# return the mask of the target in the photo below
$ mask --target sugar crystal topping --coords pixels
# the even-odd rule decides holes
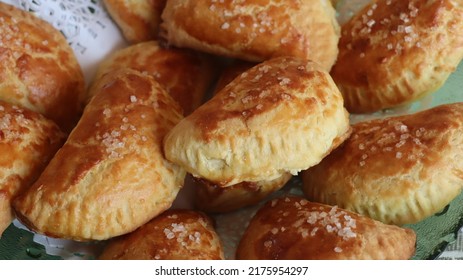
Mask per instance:
[[[418,33],[413,26],[415,18],[419,15],[419,10],[411,0],[407,7],[401,11],[389,14],[385,17],[379,17],[376,15],[378,4],[376,3],[372,4],[360,17],[353,25],[351,31],[351,37],[368,37],[373,44],[379,43],[379,44],[384,46],[388,51],[392,51],[400,55],[404,49],[413,46],[420,48],[421,44]],[[403,39],[394,44],[385,40],[391,36],[401,36]],[[394,4],[399,5],[390,0],[385,1],[385,5],[389,6]],[[351,51],[353,48],[352,43],[345,47]],[[365,53],[361,52],[359,57],[365,57]],[[347,30],[345,30],[343,35],[347,35]],[[371,36],[375,32],[375,37]],[[378,29],[374,27],[379,26]]]
[[[106,132],[101,136],[97,135],[97,140],[101,140],[101,142],[105,148],[105,150],[108,154],[110,158],[120,158],[123,156],[117,151],[120,149],[124,148],[125,144],[124,139],[120,139],[120,133],[118,130],[114,130],[110,132]]]
[[[305,219],[305,223],[309,224],[313,226],[310,232],[301,228],[299,230],[302,237],[315,236],[320,227],[325,229],[327,233],[335,234],[343,238],[343,240],[347,240],[351,238],[355,238],[357,235],[355,232],[356,224],[356,220],[351,217],[348,213],[337,208],[337,206],[333,206],[329,212],[323,211],[319,211],[316,209],[312,209],[309,211],[302,210],[298,212],[298,216],[303,216]],[[300,221],[299,221],[292,226],[300,227]]]
[[[271,7],[277,4],[271,3],[268,5],[256,5],[250,10],[250,4],[243,0],[232,0],[227,2],[223,1],[211,0],[208,9],[215,17],[219,19],[218,27],[228,33],[241,34],[244,28],[250,31],[245,33],[249,40],[254,40],[264,33],[276,34],[280,32],[282,34],[280,40],[281,44],[286,44],[293,40],[297,40],[302,43],[304,39],[300,36],[293,37],[291,31],[291,26],[289,22],[281,21],[277,22],[271,13]],[[293,4],[300,4],[299,1],[294,1]]]
[[[23,113],[23,109],[16,106],[12,106],[12,113],[4,113],[6,108],[0,105],[0,132],[1,132],[0,136],[4,139],[14,141],[23,138],[23,133],[19,130],[14,128],[15,124],[20,127],[25,127],[31,124],[30,120],[25,117]]]
[[[17,23],[16,19],[8,17],[0,17],[0,48],[5,46],[15,50],[13,53],[13,58],[17,59],[21,56],[20,49],[26,49],[26,45],[28,45],[22,38],[24,36],[17,36],[17,34],[20,34],[20,31],[16,23]],[[30,50],[30,44],[29,47]]]
[[[197,231],[191,232],[188,230],[186,226],[182,223],[171,223],[170,226],[166,227],[163,231],[167,239],[176,239],[174,240],[183,246],[187,246],[188,242],[192,242],[198,244],[201,242],[201,233]]]
[[[360,167],[367,165],[369,160],[373,155],[381,153],[389,153],[398,160],[408,159],[414,161],[425,156],[424,152],[426,147],[420,138],[424,136],[426,132],[425,127],[412,128],[403,123],[402,121],[391,119],[386,123],[364,129],[358,129],[352,136],[353,142],[354,140],[353,148],[358,149],[359,160],[358,163]],[[405,149],[404,151],[405,146],[413,148],[419,152],[408,155]],[[368,139],[363,142],[358,143],[358,139]],[[360,135],[365,135],[361,138]]]

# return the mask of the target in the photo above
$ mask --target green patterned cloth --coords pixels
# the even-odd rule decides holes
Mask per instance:
[[[458,234],[458,236],[455,242],[448,245],[446,249],[437,259],[444,260],[463,260],[463,232],[461,229]]]

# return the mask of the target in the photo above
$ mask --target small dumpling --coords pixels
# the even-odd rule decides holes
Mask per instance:
[[[440,211],[462,192],[463,184],[463,103],[455,103],[440,106],[413,114],[369,121],[354,124],[352,136],[314,167],[302,172],[304,192],[309,200],[341,207],[389,224],[399,225],[416,223]]]
[[[282,197],[273,200],[264,205],[251,220],[237,248],[237,259],[274,260],[294,260],[298,259],[319,260],[408,259],[414,255],[415,249],[416,235],[412,230],[384,224],[367,217],[333,206],[310,202],[300,197]]]
[[[168,210],[131,233],[111,240],[99,257],[99,259],[126,260],[219,260],[224,259],[224,255],[220,239],[214,229],[212,220],[203,213],[191,210]]]
[[[205,95],[215,76],[214,71],[215,64],[209,56],[191,50],[174,48],[164,48],[156,41],[150,41],[139,43],[117,51],[111,55],[100,64],[94,79],[95,83],[103,76],[109,72],[124,68],[136,70],[151,75],[156,81],[162,85],[165,89],[182,108],[185,116],[189,114],[202,104]],[[89,92],[88,100],[95,94],[93,88]]]
[[[265,180],[254,182],[241,182],[237,184],[225,187],[213,183],[205,179],[197,178],[194,181],[194,203],[198,209],[210,213],[222,213],[234,211],[244,207],[253,205],[258,203],[272,193],[280,189],[289,181],[292,176],[290,173],[284,173],[283,175],[273,180]],[[255,64],[249,62],[236,60],[231,63],[231,64],[224,68],[215,86],[214,94],[216,94],[237,77],[254,66]]]
[[[25,108],[21,108],[15,105],[10,104],[0,100],[0,212],[0,237],[3,232],[13,220],[14,215],[11,203],[18,194],[28,189],[35,181],[57,151],[64,143],[66,136],[53,121],[47,119],[42,115]]]
[[[370,3],[359,12],[350,20],[342,26],[342,33],[339,45],[339,55],[336,62],[331,71],[332,76],[344,97],[346,106],[350,113],[367,113],[407,104],[435,91],[442,86],[463,58],[463,2],[451,0],[437,1],[407,0],[378,0]]]
[[[218,1],[212,2],[208,0],[168,0],[162,14],[161,35],[169,44],[180,47],[186,47],[217,55],[232,57],[250,61],[259,62],[280,56],[293,56],[314,61],[321,65],[324,70],[329,71],[336,59],[338,53],[339,27],[335,17],[335,11],[329,0],[295,1],[291,0],[273,1]]]
[[[182,119],[180,107],[151,76],[134,70],[123,69],[106,74],[97,84],[98,92],[86,107],[82,117],[62,148],[57,153],[34,184],[15,199],[13,203],[18,219],[32,230],[53,237],[77,240],[102,240],[128,233],[136,229],[170,207],[184,183],[185,171],[178,166],[166,160],[162,152],[162,140],[166,133]]]
[[[293,176],[289,173],[284,173],[283,175],[273,180],[264,180],[256,182],[243,182],[227,187],[218,186],[204,179],[199,179],[195,180],[195,190],[194,203],[197,209],[210,213],[224,213],[233,211],[245,207],[257,204],[271,194],[281,189]]]
[[[82,70],[72,49],[62,34],[50,24],[31,13],[19,9],[13,6],[0,2],[0,100],[26,108],[39,113],[58,124],[62,131],[69,133],[77,123],[82,113],[85,99],[85,83]]]
[[[192,175],[222,186],[229,186],[242,182],[255,182],[265,180],[273,180],[288,172],[294,174],[316,164],[334,148],[338,146],[350,133],[348,114],[343,105],[343,98],[328,73],[316,63],[292,57],[279,57],[261,63],[241,74],[211,99],[185,118],[168,133],[164,139],[164,151],[167,159],[183,167]]]

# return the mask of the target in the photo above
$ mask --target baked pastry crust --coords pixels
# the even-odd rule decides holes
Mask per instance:
[[[248,206],[256,204],[272,193],[282,188],[288,182],[292,175],[289,173],[285,173],[274,180],[264,180],[256,182],[243,182],[227,187],[223,187],[204,179],[196,178],[195,181],[194,203],[197,209],[210,213],[224,213],[233,211]],[[237,77],[254,66],[256,65],[249,62],[237,60],[233,62],[222,70],[221,75],[215,86],[214,95],[216,94]]]
[[[419,222],[441,210],[461,192],[463,187],[463,103],[454,103],[440,106],[414,114],[354,124],[352,136],[328,156],[318,165],[302,172],[304,192],[309,200],[338,206],[370,217],[385,223],[401,225]]]
[[[14,206],[18,219],[31,229],[39,233],[54,237],[78,240],[101,240],[124,234],[134,230],[169,208],[183,184],[185,171],[165,159],[162,153],[162,140],[165,134],[182,119],[180,107],[151,76],[132,70],[125,69],[112,72],[100,79],[96,87],[100,90],[87,106],[80,121],[67,140],[38,179],[30,189],[15,199]]]
[[[368,5],[348,22],[342,26],[342,34],[339,44],[339,56],[331,72],[333,78],[343,94],[348,111],[354,113],[365,113],[406,104],[435,91],[445,82],[448,77],[456,68],[463,57],[463,3],[459,1],[450,0],[438,1],[409,0],[403,1],[377,0]]]
[[[13,220],[13,214],[11,203],[14,197],[21,192],[26,190],[38,177],[49,161],[65,141],[65,135],[58,127],[55,123],[47,119],[40,114],[5,102],[0,100],[0,212],[0,236]]]
[[[264,180],[256,182],[243,182],[227,187],[221,187],[203,179],[196,179],[195,192],[195,205],[197,209],[210,213],[224,213],[234,211],[241,208],[259,203],[261,201],[272,193],[280,189],[291,179],[292,175],[289,173],[285,173],[274,180]]]
[[[216,83],[214,91],[214,95],[216,94],[237,77],[243,73],[256,65],[256,63],[253,63],[241,60],[234,60],[232,63],[223,68],[219,78]]]
[[[260,62],[276,56],[294,56],[312,60],[318,62],[325,70],[329,70],[334,63],[338,53],[337,44],[339,40],[339,27],[335,17],[335,11],[329,0],[297,1],[268,1],[264,2],[256,0],[242,2],[228,0],[212,2],[207,0],[168,0],[162,15],[161,36],[170,44],[180,47],[187,47],[214,54],[238,58],[251,61]]]
[[[109,260],[220,260],[224,259],[224,255],[220,239],[214,229],[212,219],[200,212],[189,210],[168,210],[131,233],[111,240],[98,259]]]
[[[101,63],[94,80],[96,81],[108,72],[123,68],[127,68],[132,69],[152,75],[156,81],[160,83],[175,100],[179,103],[183,110],[185,115],[189,114],[200,105],[202,104],[205,94],[215,78],[215,65],[210,57],[191,50],[172,48],[162,48],[157,41],[149,41],[130,46],[114,53]],[[90,90],[89,95],[94,95],[93,90]]]
[[[167,159],[183,167],[193,176],[203,178],[222,186],[230,186],[244,181],[253,182],[265,180],[272,180],[287,172],[295,174],[316,164],[335,146],[349,135],[350,129],[347,110],[344,110],[342,97],[328,73],[312,62],[292,57],[281,57],[269,60],[246,71],[206,103],[184,119],[167,134],[164,140],[164,150]]]
[[[82,112],[85,95],[85,85],[83,73],[72,50],[63,35],[51,25],[30,13],[26,12],[4,3],[0,3],[0,99],[40,113],[57,123],[63,131],[68,132],[75,126]]]
[[[2,234],[5,231],[11,223],[13,219],[14,215],[12,210],[11,207],[11,203],[10,194],[4,190],[0,190],[0,239]]]
[[[259,259],[264,260],[275,259],[317,259],[321,260],[332,259],[408,259],[412,257],[415,251],[416,234],[410,229],[406,229],[391,225],[384,224],[369,218],[340,208],[312,202],[299,197],[286,197],[273,200],[264,205],[252,219],[241,240],[237,249],[237,259]]]
[[[145,41],[156,39],[158,34],[162,11],[164,8],[166,0],[102,0],[108,12],[117,25],[118,25],[127,41],[133,44]]]

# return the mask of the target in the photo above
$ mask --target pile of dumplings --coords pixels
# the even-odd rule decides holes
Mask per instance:
[[[302,196],[286,195],[265,202],[250,221],[236,249],[235,259],[410,259],[416,252],[416,233],[403,225],[418,222],[440,211],[462,192],[463,184],[463,103],[446,104],[413,114],[350,123],[351,114],[376,112],[405,105],[437,91],[463,59],[463,2],[456,0],[371,0],[340,26],[334,7],[342,1],[316,0],[311,1],[197,0],[131,1],[102,0],[130,45],[113,53],[102,62],[90,86],[86,90],[82,71],[71,49],[58,30],[33,15],[0,2],[0,229],[0,233],[16,218],[34,232],[52,237],[80,241],[105,241],[106,246],[98,259],[224,259],[223,244],[215,229],[211,214],[228,213],[258,204],[283,187],[294,175],[302,178]],[[187,199],[195,204],[193,209],[171,209],[187,177],[193,179],[194,191]]]

